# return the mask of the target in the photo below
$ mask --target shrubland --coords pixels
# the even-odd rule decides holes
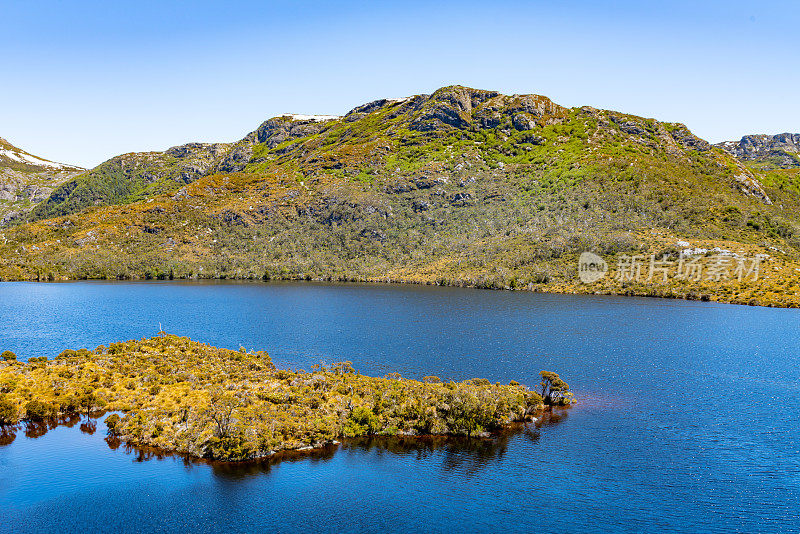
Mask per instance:
[[[91,350],[66,350],[52,360],[41,357],[22,362],[6,352],[0,362],[0,427],[39,423],[82,414],[89,418],[101,411],[113,411],[106,419],[109,436],[135,446],[147,446],[197,457],[233,461],[267,457],[281,451],[317,448],[338,439],[361,436],[432,435],[482,436],[531,417],[546,406],[569,406],[573,401],[569,387],[554,373],[542,371],[542,383],[532,390],[515,382],[505,385],[482,379],[446,383],[431,375],[418,382],[393,373],[381,378],[364,376],[354,370],[350,362],[313,366],[311,370],[278,370],[266,352],[220,349],[182,337],[163,334],[153,338],[117,343]]]

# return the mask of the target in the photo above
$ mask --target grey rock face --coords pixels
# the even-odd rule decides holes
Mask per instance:
[[[311,120],[292,120],[287,117],[277,117],[268,120],[261,124],[255,132],[257,142],[266,144],[270,149],[285,141],[319,133],[328,127],[325,123]]]
[[[784,133],[775,135],[749,135],[742,137],[740,141],[728,141],[715,145],[741,160],[748,161],[764,162],[771,167],[780,168],[789,168],[800,167],[800,134]]]
[[[514,95],[509,97],[505,97],[504,100],[511,112],[525,112],[537,117],[541,117],[545,115],[558,114],[566,109],[552,102],[549,98],[537,95]]]
[[[2,186],[0,189],[0,200],[7,200],[12,201],[16,200],[17,196],[16,192],[7,186]]]
[[[694,135],[683,125],[678,125],[678,127],[671,132],[673,139],[679,144],[685,148],[694,150],[705,151],[709,150],[711,146],[708,142]]]
[[[441,88],[421,103],[421,113],[412,121],[411,128],[423,132],[435,130],[444,127],[450,127],[462,129],[473,127],[488,128],[495,128],[504,123],[510,123],[516,130],[531,130],[537,128],[537,119],[546,115],[557,115],[564,113],[566,109],[553,103],[550,99],[537,95],[502,95],[496,92],[472,89],[459,86]]]
[[[174,157],[181,159],[190,157],[196,159],[210,159],[217,158],[227,150],[230,145],[223,143],[217,143],[211,144],[194,142],[170,148],[165,152]]]
[[[239,172],[243,170],[251,159],[253,154],[253,142],[254,136],[249,136],[238,143],[228,152],[224,156],[219,162],[216,167],[216,172]]]
[[[530,116],[524,113],[518,113],[512,117],[512,123],[516,129],[522,131],[531,130],[536,127],[536,123],[534,119]]]
[[[412,208],[415,212],[426,211],[432,208],[433,204],[427,201],[417,199],[419,200],[414,200],[412,204]]]
[[[392,102],[387,99],[379,99],[357,107],[350,111],[344,117],[345,122],[352,122],[361,118],[368,114],[378,110],[386,106]]]
[[[451,196],[450,199],[451,204],[458,205],[465,205],[471,202],[472,198],[471,194],[463,192],[458,192]]]
[[[476,90],[460,86],[452,86],[440,89],[431,96],[423,107],[423,113],[413,121],[411,128],[420,131],[430,131],[436,129],[442,124],[458,128],[466,128],[471,124],[473,108],[490,99],[500,95],[496,92]]]
[[[625,132],[632,135],[643,135],[646,131],[635,122],[631,121],[620,122],[619,125],[620,129]]]

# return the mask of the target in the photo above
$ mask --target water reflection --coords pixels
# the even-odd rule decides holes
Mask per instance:
[[[58,425],[62,425],[68,428],[72,428],[77,424],[82,421],[82,415],[74,414],[69,416],[65,416],[56,420]]]
[[[541,437],[541,429],[544,427],[554,426],[559,424],[567,419],[569,410],[574,409],[573,406],[569,408],[553,408],[546,410],[536,417],[536,421],[525,425],[522,430],[523,436],[529,441],[535,444],[538,443]]]
[[[0,446],[4,446],[9,445],[16,439],[16,434],[13,427],[0,427]]]
[[[85,434],[93,435],[97,429],[97,420],[88,419],[86,422],[82,422],[80,426],[80,431]]]
[[[282,451],[268,458],[244,462],[222,462],[196,458],[151,447],[133,446],[101,432],[102,438],[110,450],[115,451],[121,448],[135,463],[170,459],[182,462],[187,469],[202,465],[210,467],[214,476],[234,480],[269,473],[272,467],[284,462],[328,462],[340,450],[346,453],[370,453],[380,457],[384,455],[401,455],[420,461],[441,455],[443,471],[457,471],[472,474],[502,460],[507,452],[510,438],[520,434],[532,442],[540,440],[540,428],[558,424],[567,418],[567,409],[545,411],[540,414],[535,422],[515,425],[487,438],[471,438],[460,436],[374,436],[349,439],[339,444],[331,444],[319,449],[300,451]],[[15,427],[11,426],[0,428],[0,446],[11,444],[17,438],[17,432],[22,429],[26,438],[37,439],[58,426],[73,427],[79,424],[80,432],[93,437],[97,432],[99,424],[107,414],[103,413],[97,419],[76,415],[40,422],[27,421]]]
[[[546,410],[537,417],[536,422],[515,425],[487,438],[471,438],[460,436],[375,436],[347,439],[343,443],[309,451],[284,451],[266,459],[247,462],[212,462],[183,458],[186,464],[201,463],[209,464],[216,476],[236,479],[269,472],[272,467],[280,463],[300,461],[323,462],[331,459],[340,450],[344,453],[370,453],[378,456],[387,455],[406,456],[418,461],[440,455],[442,459],[442,469],[446,471],[457,471],[473,474],[491,465],[502,461],[508,449],[509,440],[520,433],[535,442],[539,440],[541,427],[558,425],[567,418],[568,409]],[[151,451],[144,454],[149,459],[155,458],[162,459],[170,455]]]
[[[234,480],[271,472],[272,467],[285,462],[289,463],[301,461],[316,463],[322,463],[331,460],[339,448],[339,445],[332,444],[319,449],[304,451],[283,451],[269,458],[250,462],[210,462],[213,474],[218,477]]]
[[[26,422],[24,426],[24,433],[27,438],[38,438],[43,436],[47,433],[50,428],[48,424],[43,422]]]
[[[471,474],[477,472],[493,462],[501,460],[507,449],[509,437],[517,433],[520,428],[516,428],[489,438],[476,438],[441,436],[416,436],[412,437],[394,436],[374,436],[349,440],[343,448],[349,451],[371,452],[379,457],[385,454],[408,456],[418,461],[437,455],[443,456],[442,467],[445,471],[459,470]]]
[[[0,446],[9,445],[16,439],[16,435],[19,430],[23,430],[25,437],[33,439],[39,438],[45,435],[48,431],[60,426],[71,428],[83,420],[80,415],[71,415],[39,421],[25,421],[16,425],[10,425],[0,426]],[[87,421],[87,427],[93,425],[96,427],[96,421]],[[80,425],[82,430],[84,425]]]
[[[460,436],[373,436],[348,439],[339,445],[329,445],[321,449],[306,451],[284,451],[266,459],[247,462],[213,462],[187,458],[182,458],[186,465],[201,463],[210,465],[215,476],[237,479],[269,472],[272,467],[280,463],[301,461],[322,462],[330,460],[340,450],[344,453],[369,453],[377,455],[398,455],[410,457],[417,461],[440,455],[442,459],[442,469],[447,472],[456,470],[469,474],[473,474],[491,465],[501,462],[507,451],[510,438],[521,433],[525,436],[535,435],[534,441],[538,441],[541,427],[556,425],[567,418],[567,410],[546,411],[533,423],[516,425],[488,438],[471,438]],[[174,455],[167,453],[126,446],[127,450],[137,455],[137,461],[149,459],[163,459]]]
[[[269,472],[273,466],[284,462],[307,461],[314,462],[330,460],[338,449],[339,445],[333,444],[317,449],[302,451],[282,451],[268,458],[239,462],[225,462],[193,457],[152,447],[135,446],[127,443],[123,443],[115,438],[107,437],[105,441],[110,449],[116,450],[121,447],[125,453],[132,456],[134,462],[145,462],[153,460],[163,461],[169,459],[181,461],[187,469],[202,465],[210,467],[215,475],[227,478],[238,479]]]

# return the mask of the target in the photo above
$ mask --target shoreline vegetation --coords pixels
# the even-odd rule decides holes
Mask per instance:
[[[759,289],[758,282],[715,284],[711,282],[684,282],[674,285],[666,285],[642,282],[617,282],[612,279],[590,284],[561,282],[549,283],[519,283],[515,280],[502,280],[482,281],[455,279],[337,276],[314,277],[297,275],[283,276],[195,276],[179,277],[163,273],[156,276],[131,276],[111,278],[105,277],[59,277],[5,278],[0,275],[0,282],[68,282],[91,281],[220,281],[224,280],[246,282],[295,282],[422,285],[473,289],[524,291],[553,294],[597,295],[675,299],[726,304],[784,308],[800,308],[800,294],[781,292],[778,287],[768,291]]]
[[[222,349],[162,332],[156,337],[101,346],[94,350],[65,350],[52,361],[40,356],[21,363],[11,351],[0,353],[0,426],[7,430],[21,424],[39,424],[84,414],[87,418],[102,411],[115,412],[104,419],[109,438],[136,447],[145,447],[209,460],[240,461],[269,458],[281,452],[317,450],[336,443],[338,439],[365,436],[450,436],[487,437],[520,422],[530,421],[550,406],[570,406],[574,401],[568,385],[555,373],[542,370],[540,384],[532,389],[513,381],[506,385],[479,378],[458,382],[443,382],[436,376],[425,376],[421,381],[402,378],[397,372],[379,378],[360,375],[349,362],[312,366],[311,370],[278,370],[266,352]]]

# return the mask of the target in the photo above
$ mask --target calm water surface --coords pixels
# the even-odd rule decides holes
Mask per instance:
[[[232,467],[187,463],[176,457],[157,458],[105,444],[102,421],[93,435],[86,426],[58,427],[35,439],[20,431],[13,442],[0,447],[0,532],[84,530],[183,531],[221,529],[232,531],[453,531],[627,532],[795,532],[800,531],[800,311],[649,299],[551,295],[408,286],[165,282],[139,283],[0,284],[0,350],[11,349],[21,357],[54,356],[65,348],[92,347],[118,340],[153,336],[159,329],[224,347],[266,349],[279,367],[309,367],[312,363],[351,360],[360,372],[380,375],[393,370],[411,378],[432,374],[457,380],[475,377],[535,384],[539,369],[557,370],[570,384],[581,402],[549,423],[486,442],[411,443],[407,442],[353,443],[321,455],[273,464]]]

